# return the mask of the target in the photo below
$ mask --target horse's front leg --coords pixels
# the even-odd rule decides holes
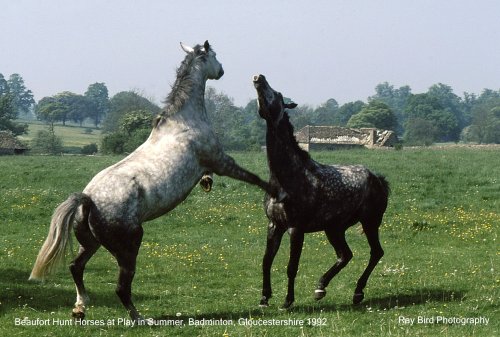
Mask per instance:
[[[304,239],[304,233],[296,228],[289,228],[290,240],[290,256],[288,265],[287,270],[288,282],[288,286],[287,295],[284,303],[282,307],[283,309],[287,309],[293,304],[294,300],[294,284],[296,276],[298,271],[298,267],[303,245]]]
[[[217,174],[222,176],[226,176],[242,181],[258,186],[269,194],[274,197],[278,197],[279,191],[272,188],[270,184],[266,182],[261,179],[256,175],[246,170],[238,165],[233,158],[223,153],[222,158],[221,158],[210,165],[213,172]]]
[[[279,249],[283,235],[286,229],[282,226],[278,227],[272,222],[268,225],[267,241],[266,248],[262,264],[263,280],[262,292],[262,296],[260,302],[260,307],[266,307],[269,305],[268,300],[272,297],[271,274],[271,268],[275,257]]]

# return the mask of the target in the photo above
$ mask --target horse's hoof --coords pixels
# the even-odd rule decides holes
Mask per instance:
[[[261,298],[259,306],[262,308],[269,307],[269,305],[268,300],[269,300],[266,296],[262,296],[262,298]]]
[[[212,178],[208,176],[204,176],[200,181],[199,183],[202,188],[205,192],[210,192],[212,188],[213,183],[213,179]]]
[[[85,317],[85,313],[79,308],[74,308],[72,311],[72,315],[73,319],[78,320],[83,320]]]
[[[355,293],[353,296],[353,304],[356,305],[360,303],[361,303],[364,298],[364,293]]]
[[[284,311],[288,310],[292,307],[293,303],[293,301],[285,301],[283,305],[279,308],[279,310]]]
[[[323,299],[326,295],[326,291],[323,289],[316,289],[314,293],[314,296],[315,300],[319,301],[319,300]]]
[[[155,323],[153,318],[149,318],[145,319],[141,317],[135,321],[139,324],[137,325],[149,326],[153,326],[154,324]]]

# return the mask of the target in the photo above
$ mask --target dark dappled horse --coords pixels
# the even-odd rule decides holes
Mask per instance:
[[[258,186],[273,194],[268,183],[238,166],[232,158],[224,153],[208,119],[204,101],[206,79],[218,79],[225,73],[208,41],[193,48],[180,44],[187,54],[177,71],[177,76],[162,113],[155,121],[153,129],[148,139],[126,158],[98,173],[85,188],[82,193],[75,193],[57,207],[52,218],[48,235],[39,253],[31,274],[30,279],[44,279],[63,258],[73,228],[76,237],[80,244],[78,254],[69,266],[77,289],[77,297],[73,313],[74,317],[83,317],[88,300],[83,280],[84,266],[102,244],[117,260],[119,267],[119,276],[116,292],[132,319],[137,320],[141,317],[131,301],[131,286],[136,268],[136,259],[143,235],[142,223],[156,218],[170,211],[185,199],[204,173],[211,172],[241,180]],[[212,180],[208,177],[210,181],[202,180],[208,191]]]
[[[266,139],[268,163],[270,170],[270,184],[276,189],[282,189],[287,197],[280,201],[267,194],[265,200],[265,212],[270,221],[268,230],[266,251],[263,260],[263,284],[261,306],[267,306],[272,294],[270,271],[272,263],[280,245],[283,234],[288,231],[290,235],[290,257],[287,271],[288,277],[288,289],[283,308],[289,308],[294,301],[294,282],[297,272],[305,233],[325,231],[327,238],[334,248],[338,259],[335,263],[319,280],[315,294],[317,301],[326,295],[325,289],[331,280],[353,257],[345,238],[346,229],[360,221],[371,249],[369,263],[357,283],[353,298],[354,305],[360,303],[364,297],[363,290],[372,271],[384,253],[379,240],[378,230],[388,203],[389,187],[384,177],[373,173],[363,166],[331,166],[323,165],[311,159],[308,153],[298,147],[286,109],[296,107],[295,103],[285,104],[281,93],[274,91],[262,75],[255,75],[253,80],[258,96],[258,113],[267,123]]]

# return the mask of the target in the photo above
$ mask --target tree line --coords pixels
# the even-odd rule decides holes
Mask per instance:
[[[429,145],[435,142],[453,142],[500,143],[500,90],[484,89],[481,94],[465,93],[461,96],[456,95],[450,86],[440,83],[433,85],[424,93],[413,94],[409,86],[395,87],[385,81],[375,87],[375,93],[364,101],[358,100],[340,105],[333,97],[318,106],[300,105],[290,113],[291,120],[297,130],[306,125],[335,125],[355,128],[370,127],[395,131],[405,145]],[[152,120],[162,109],[153,101],[134,91],[122,91],[109,98],[107,86],[103,83],[90,84],[84,95],[66,91],[49,97],[44,97],[35,104],[31,91],[26,89],[20,75],[12,74],[7,81],[0,73],[0,129],[11,129],[16,135],[25,132],[25,127],[12,121],[17,117],[32,111],[37,119],[47,122],[49,126],[59,122],[65,125],[68,120],[81,124],[89,120],[104,133],[100,151],[107,153],[118,153],[131,152],[147,138],[151,129]],[[258,117],[256,98],[243,107],[237,106],[229,96],[209,86],[206,91],[206,108],[216,133],[226,149],[241,151],[260,148],[265,142],[265,123]]]

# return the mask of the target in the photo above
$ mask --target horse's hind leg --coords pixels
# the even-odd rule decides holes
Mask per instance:
[[[69,268],[73,277],[76,286],[77,296],[75,304],[72,314],[74,318],[84,318],[86,306],[88,304],[89,298],[86,291],[83,280],[83,275],[86,264],[98,249],[100,245],[95,239],[88,228],[79,224],[75,229],[75,234],[80,244],[78,255],[72,262]]]
[[[359,304],[363,300],[364,296],[363,290],[367,283],[369,277],[373,270],[384,254],[384,252],[380,244],[378,228],[379,228],[381,220],[374,225],[366,223],[366,222],[362,224],[365,233],[371,250],[369,262],[365,270],[359,279],[353,296],[353,304]]]
[[[353,255],[345,239],[345,230],[326,230],[325,232],[330,242],[334,248],[338,258],[336,262],[320,279],[314,295],[316,300],[321,300],[326,294],[325,288],[327,287],[333,277],[342,269],[347,265],[352,258]]]
[[[122,236],[122,239],[126,237],[129,240],[124,240],[118,249],[111,251],[116,257],[120,269],[116,291],[116,293],[127,310],[132,320],[137,321],[141,319],[141,317],[134,305],[131,298],[131,287],[134,276],[135,275],[136,263],[138,252],[141,242],[143,232],[142,227],[139,226],[128,236]]]

